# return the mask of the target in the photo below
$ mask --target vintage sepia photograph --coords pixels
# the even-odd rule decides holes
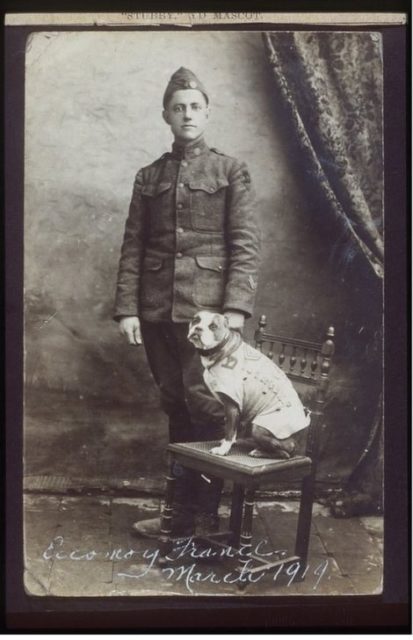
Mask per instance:
[[[266,29],[79,29],[36,26],[27,36],[24,53],[24,404],[23,414],[24,588],[27,596],[71,598],[239,596],[376,596],[383,591],[383,298],[384,254],[383,33],[373,27]]]

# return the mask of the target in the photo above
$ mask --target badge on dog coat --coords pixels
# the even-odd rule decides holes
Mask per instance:
[[[243,423],[256,425],[265,429],[278,439],[284,439],[308,426],[310,420],[305,411],[297,393],[287,375],[273,362],[266,356],[243,341],[238,333],[230,330],[223,316],[206,311],[200,311],[191,322],[188,337],[200,353],[203,366],[205,383],[215,397],[224,404],[223,398],[228,397],[235,403],[239,410],[240,418]]]

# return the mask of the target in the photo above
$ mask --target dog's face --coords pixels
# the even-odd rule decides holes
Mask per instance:
[[[199,311],[194,317],[189,326],[188,339],[196,348],[204,350],[214,348],[225,339],[229,331],[227,318],[220,314],[207,311]]]

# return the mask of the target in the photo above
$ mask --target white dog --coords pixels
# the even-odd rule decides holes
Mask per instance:
[[[249,453],[254,457],[266,457],[289,458],[295,449],[295,441],[291,436],[309,425],[310,419],[303,407],[296,391],[285,373],[266,356],[244,342],[239,333],[230,329],[225,316],[208,311],[199,311],[190,323],[188,338],[200,354],[204,372],[204,381],[214,396],[224,405],[225,415],[225,436],[220,445],[211,449],[212,453],[223,456],[228,454],[237,437],[239,422],[252,425],[251,435],[257,448]]]

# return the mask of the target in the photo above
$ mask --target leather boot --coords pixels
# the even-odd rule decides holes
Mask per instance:
[[[171,535],[176,537],[179,536],[184,537],[191,536],[194,532],[194,516],[192,512],[183,509],[177,506],[174,509],[172,520],[172,526]],[[162,519],[160,516],[153,518],[147,519],[135,522],[132,526],[132,529],[134,533],[142,537],[153,539],[158,539],[161,534],[161,527]]]

